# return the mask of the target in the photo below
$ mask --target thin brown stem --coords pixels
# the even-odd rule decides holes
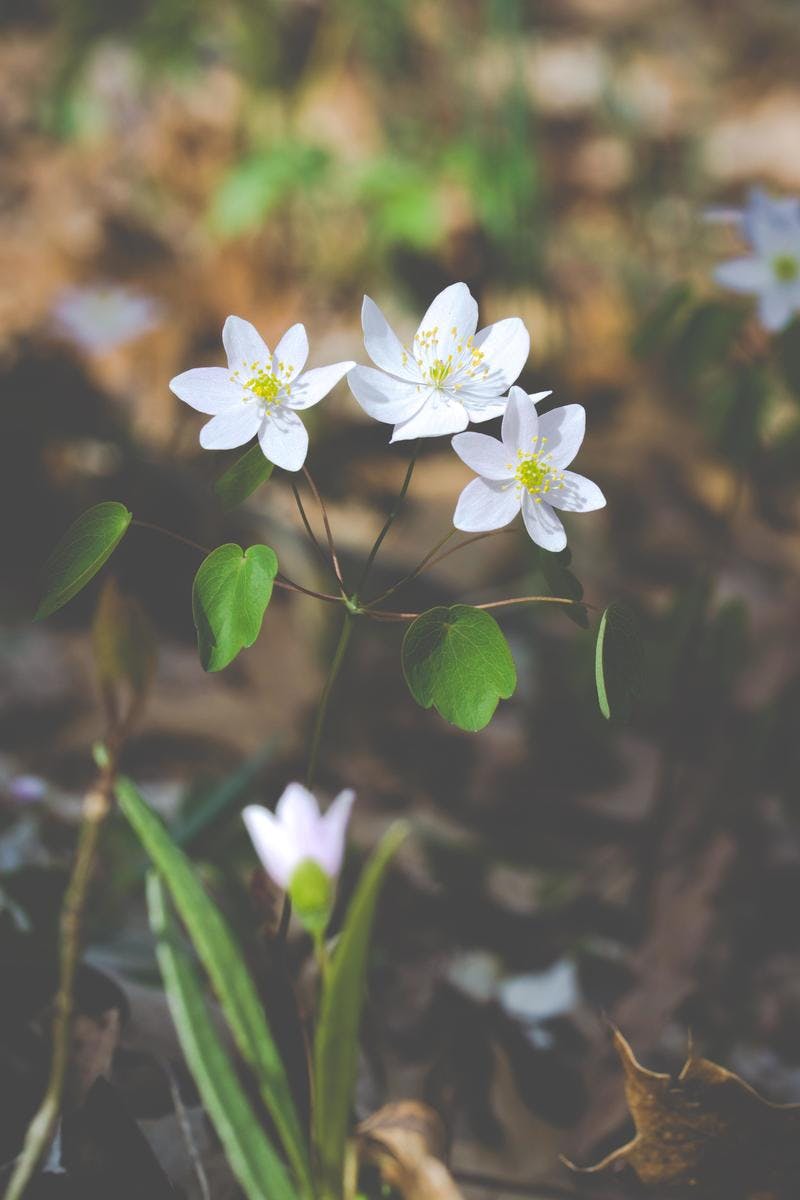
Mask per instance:
[[[547,596],[528,596],[500,600],[472,605],[470,607],[482,610],[486,610],[523,604],[534,603],[577,605],[589,608],[595,607],[584,602],[567,598]],[[362,610],[364,616],[379,620],[396,621],[412,621],[424,614],[420,612],[396,612],[367,609]]]
[[[274,580],[274,587],[299,593],[327,602],[342,603],[342,597],[308,588],[295,582],[283,573],[279,573]],[[132,524],[158,533],[190,547],[207,557],[212,552],[209,548],[159,525],[134,519]]]
[[[321,495],[307,467],[303,466],[303,472],[321,512],[330,554],[331,563],[343,596],[346,597],[346,590],[326,507]]]
[[[426,567],[438,552],[455,533],[455,529],[451,529],[425,556],[409,573],[372,600],[367,607],[378,604],[393,594],[403,586],[417,577]]]
[[[20,1200],[47,1151],[57,1130],[70,1057],[71,1031],[74,1002],[74,984],[79,958],[83,916],[94,867],[94,860],[102,827],[110,810],[119,752],[132,716],[134,712],[109,740],[106,759],[93,786],[85,795],[76,858],[64,898],[60,920],[60,961],[59,984],[55,1000],[52,1034],[52,1053],[50,1074],[45,1094],[28,1128],[23,1147],[6,1190],[4,1200]]]
[[[296,484],[292,481],[291,486],[297,508],[307,535],[327,568],[330,565],[328,557],[315,534],[311,525],[301,498],[299,490]]]
[[[356,593],[360,594],[365,585],[375,559],[382,543],[389,531],[400,510],[409,487],[421,445],[421,439],[417,439],[413,447],[411,456],[402,485],[393,506],[384,523],[370,551],[356,589]]]
[[[509,534],[520,534],[520,530],[504,528],[480,533],[466,539],[451,548],[430,561],[427,565],[430,568],[438,564],[451,555],[461,550],[474,543],[496,535]]]

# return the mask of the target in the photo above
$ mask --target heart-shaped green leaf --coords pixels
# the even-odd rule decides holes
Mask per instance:
[[[194,579],[192,605],[201,662],[206,671],[219,671],[229,664],[241,650],[253,644],[260,630],[264,613],[269,602],[278,565],[274,551],[267,546],[255,545],[244,551],[237,544],[226,544],[217,548],[204,560]]]
[[[224,510],[228,512],[242,503],[259,487],[269,479],[273,471],[273,465],[264,455],[259,444],[257,443],[229,467],[213,486]]]
[[[108,559],[121,540],[132,520],[132,514],[119,502],[107,501],[90,508],[74,521],[53,551],[43,569],[44,584],[43,597],[35,615],[37,620],[52,614],[74,597],[96,574]]]
[[[478,731],[489,723],[500,699],[510,698],[516,686],[516,670],[507,642],[497,623],[487,612],[464,605],[437,607],[422,614],[410,626],[403,641],[402,662],[405,678],[415,700],[424,708],[434,707],[446,720],[467,731]]]
[[[628,608],[619,602],[614,602],[606,608],[601,619],[597,635],[595,654],[595,672],[598,701],[603,716],[607,719],[616,718],[624,721],[630,718],[634,698],[639,688],[642,662],[642,648],[636,620]]]

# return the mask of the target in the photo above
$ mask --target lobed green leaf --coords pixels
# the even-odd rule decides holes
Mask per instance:
[[[76,595],[98,572],[116,548],[130,525],[132,514],[118,501],[106,501],[90,508],[72,523],[47,560],[43,569],[43,595],[34,619],[39,620],[57,611]]]
[[[274,468],[273,464],[263,454],[260,446],[257,442],[232,464],[215,483],[214,489],[225,512],[230,511],[242,503],[262,485],[269,480]]]
[[[255,545],[244,551],[237,544],[229,543],[217,548],[203,561],[195,577],[192,595],[192,606],[201,663],[206,671],[219,671],[229,664],[241,650],[253,644],[259,634],[265,610],[269,602],[278,565],[276,553],[267,546]]]
[[[451,607],[436,607],[420,615],[410,626],[404,638],[402,649],[402,665],[407,684],[415,700],[424,708],[435,707],[443,718],[462,729],[473,732],[488,725],[500,699],[511,697],[516,686],[516,671],[507,641],[494,618],[485,611],[459,604]]]
[[[595,676],[598,700],[601,712],[606,719],[629,720],[634,698],[638,691],[641,677],[642,647],[636,620],[630,610],[620,602],[614,602],[604,610],[598,629],[595,651]]]

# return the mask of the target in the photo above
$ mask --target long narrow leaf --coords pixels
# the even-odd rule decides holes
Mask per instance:
[[[150,924],[157,941],[157,955],[172,1016],[185,1057],[196,1083],[204,1105],[221,1141],[232,1169],[249,1200],[296,1200],[296,1196],[284,1166],[261,1127],[254,1111],[242,1089],[209,1015],[200,984],[171,918],[163,883],[157,873],[151,872],[147,880],[147,895]]]
[[[387,866],[407,834],[407,827],[400,822],[389,829],[363,873],[347,914],[344,927],[337,943],[324,988],[314,1047],[314,1137],[324,1195],[341,1196],[347,1138],[357,1074],[360,1019],[363,1007],[369,942],[380,889]]]
[[[307,1152],[282,1060],[270,1033],[258,994],[229,926],[200,883],[187,857],[173,842],[162,822],[146,803],[130,780],[120,776],[115,787],[120,806],[169,889],[176,907],[211,981],[240,1052],[255,1072],[262,1097],[274,1121],[303,1192],[310,1191],[310,1171]]]

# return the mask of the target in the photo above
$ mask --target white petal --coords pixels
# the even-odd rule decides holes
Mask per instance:
[[[243,387],[231,381],[230,371],[224,368],[213,367],[192,369],[178,375],[170,381],[169,387],[176,396],[197,411],[215,416],[229,406],[242,401]]]
[[[474,393],[490,397],[502,395],[516,379],[524,366],[530,352],[530,338],[524,323],[518,318],[508,318],[485,328],[475,336],[474,345],[483,352],[484,357],[476,377],[465,383],[465,388]]]
[[[325,397],[347,373],[357,365],[350,360],[323,367],[314,368],[304,373],[291,384],[285,402],[289,408],[300,410],[313,406]]]
[[[502,442],[513,459],[519,450],[531,452],[538,435],[539,419],[534,403],[521,387],[511,387],[502,424]]]
[[[245,444],[257,433],[261,420],[259,405],[254,401],[249,402],[241,401],[238,405],[228,408],[213,417],[200,431],[200,444],[203,448],[217,450],[234,448]]]
[[[790,288],[778,284],[761,293],[759,297],[759,319],[766,330],[770,332],[779,332],[787,326],[798,307],[797,297]]]
[[[292,326],[281,338],[275,350],[272,361],[272,371],[277,377],[285,379],[295,379],[303,369],[307,360],[309,349],[308,340],[305,327],[299,323]]]
[[[264,455],[277,466],[288,471],[300,471],[305,461],[308,448],[308,434],[300,418],[293,412],[282,406],[266,416],[262,424],[258,437]]]
[[[320,848],[322,855],[317,859],[331,877],[338,875],[343,861],[347,827],[353,802],[355,798],[355,792],[351,789],[347,789],[338,794],[327,810],[322,819],[322,828],[323,836]]]
[[[473,396],[460,389],[457,394],[459,400],[467,410],[470,422],[475,423],[481,423],[503,415],[507,406],[507,397],[495,401]]]
[[[468,467],[481,477],[493,480],[506,480],[513,477],[515,468],[502,442],[498,440],[479,433],[467,432],[456,435],[452,440],[453,449]]]
[[[714,279],[722,286],[737,291],[746,293],[757,292],[769,286],[772,278],[772,273],[767,262],[759,258],[750,257],[732,260],[719,264],[714,271]]]
[[[266,368],[271,365],[271,356],[268,347],[251,323],[236,316],[229,316],[224,324],[222,337],[230,369],[252,372],[254,365]]]
[[[593,511],[601,508],[606,505],[605,497],[599,487],[593,482],[582,475],[566,470],[563,474],[562,486],[556,486],[551,488],[547,495],[547,503],[556,508],[568,511],[583,512]]]
[[[250,805],[243,810],[242,816],[255,850],[266,871],[279,886],[285,889],[298,861],[296,854],[289,842],[286,831],[271,812],[262,806]]]
[[[390,441],[395,442],[420,437],[434,437],[459,432],[465,429],[469,422],[467,412],[461,403],[440,391],[433,391],[420,410],[407,420],[396,425]]]
[[[369,296],[364,295],[361,314],[365,348],[376,366],[399,378],[414,382],[418,381],[418,372],[414,369],[416,365],[386,320],[382,312]]]
[[[556,552],[565,548],[567,543],[566,535],[562,523],[550,505],[543,501],[537,502],[526,492],[523,497],[522,506],[523,520],[528,534],[535,543],[544,549]]]
[[[437,295],[428,308],[420,323],[417,335],[428,334],[434,329],[438,329],[440,357],[445,358],[450,351],[447,347],[473,336],[477,327],[478,313],[478,306],[465,283],[459,282],[449,286]]]
[[[297,848],[298,853],[303,852],[309,841],[315,837],[317,824],[320,819],[319,805],[313,794],[301,784],[292,782],[286,786],[276,806],[275,815],[288,834],[290,842]]]
[[[797,197],[783,198],[772,198],[759,188],[751,189],[747,207],[744,213],[744,232],[760,256],[772,257],[783,252],[797,251],[800,237],[800,202]]]
[[[348,375],[348,384],[354,396],[363,409],[372,417],[391,424],[408,419],[419,411],[429,394],[428,388],[401,380],[369,367],[356,366]]]
[[[585,432],[585,410],[582,405],[572,404],[557,408],[539,417],[538,433],[540,440],[540,448],[545,454],[549,454],[553,465],[560,469],[566,467],[575,457],[582,443]]]
[[[454,526],[463,531],[472,532],[485,531],[502,528],[515,518],[520,509],[520,492],[511,484],[477,478],[464,488],[458,500],[453,519]]]

